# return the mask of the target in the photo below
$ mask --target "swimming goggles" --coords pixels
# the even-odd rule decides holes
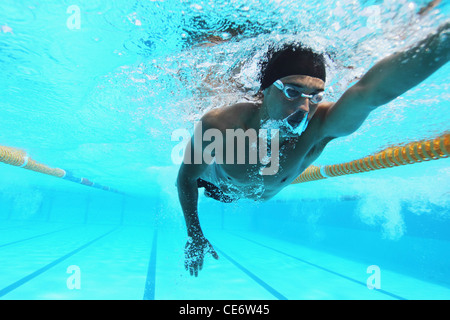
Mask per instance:
[[[316,94],[310,95],[305,94],[297,87],[293,85],[288,84],[284,84],[280,81],[282,80],[278,80],[274,82],[275,87],[276,87],[282,91],[288,100],[294,100],[300,97],[300,96],[306,98],[310,99],[311,103],[316,104],[322,101],[323,99],[324,93],[322,92]]]

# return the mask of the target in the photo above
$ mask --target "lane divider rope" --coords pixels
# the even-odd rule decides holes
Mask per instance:
[[[39,163],[34,160],[28,156],[26,152],[22,150],[10,147],[0,146],[0,162],[25,169],[45,174],[87,186],[92,187],[106,191],[117,193],[123,193],[115,189],[93,182],[86,178],[82,177],[76,177],[69,171],[58,168],[52,168],[44,164]]]
[[[290,184],[296,184],[350,174],[354,174],[405,165],[427,161],[442,159],[450,157],[450,133],[446,133],[433,139],[417,141],[409,143],[403,146],[395,146],[387,148],[375,154],[349,162],[339,164],[323,166],[310,166]]]

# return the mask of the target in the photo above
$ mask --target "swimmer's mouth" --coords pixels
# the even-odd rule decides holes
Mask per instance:
[[[298,135],[300,135],[305,131],[308,124],[308,113],[300,110],[296,112],[287,117],[285,120],[288,125],[288,128],[294,133]]]
[[[307,119],[308,114],[309,113],[305,112],[299,110],[299,111],[296,112],[292,114],[286,118],[288,124],[293,128],[297,128],[306,117]]]

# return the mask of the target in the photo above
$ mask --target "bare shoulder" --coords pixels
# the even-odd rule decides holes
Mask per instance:
[[[319,104],[319,105],[310,124],[311,128],[313,126],[316,133],[314,141],[315,141],[314,146],[311,151],[313,154],[318,152],[319,154],[328,143],[335,138],[325,135],[323,128],[328,111],[336,104],[333,102],[323,102]]]
[[[323,117],[325,117],[328,110],[334,106],[335,104],[334,102],[330,102],[326,101],[320,103],[316,112],[316,114],[323,120],[322,116]]]
[[[320,139],[325,136],[323,129],[326,118],[329,111],[335,104],[334,102],[329,102],[328,101],[320,103],[314,115],[313,119],[310,123],[311,126],[316,128],[315,129],[318,134],[318,137],[317,137],[319,141],[323,139]]]
[[[203,115],[201,121],[209,127],[212,128],[216,128],[220,130],[230,129],[240,127],[242,127],[250,117],[254,115],[259,109],[259,105],[254,103],[238,103],[226,107],[213,109],[209,111]]]

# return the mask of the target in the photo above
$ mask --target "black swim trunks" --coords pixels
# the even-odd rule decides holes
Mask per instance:
[[[233,198],[223,193],[223,191],[213,184],[200,178],[197,179],[197,184],[198,188],[205,188],[205,195],[216,200],[226,203],[230,203],[237,200],[236,198]]]

